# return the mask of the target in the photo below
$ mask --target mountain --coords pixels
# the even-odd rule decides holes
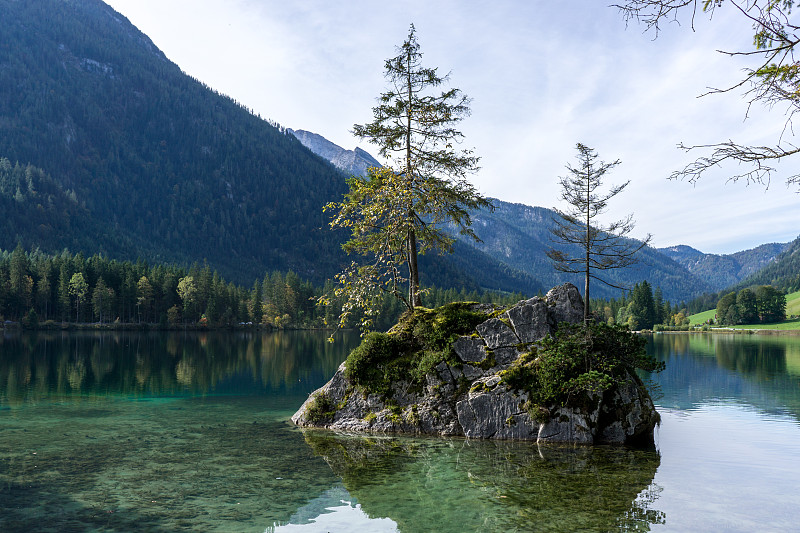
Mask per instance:
[[[306,147],[316,154],[331,162],[335,166],[349,175],[366,176],[368,167],[380,167],[381,163],[365,151],[357,147],[353,150],[347,150],[329,141],[322,136],[308,131],[287,129],[287,131],[293,135]]]
[[[793,241],[785,245],[785,249],[772,260],[767,266],[747,277],[730,290],[736,290],[755,285],[772,285],[787,292],[794,292],[800,289],[800,236]]]
[[[378,162],[362,149],[345,150],[310,132],[286,130],[253,114],[241,104],[186,75],[124,17],[99,0],[0,0],[0,243],[0,248],[13,249],[17,244],[56,253],[67,247],[73,252],[100,253],[117,259],[185,264],[206,261],[228,279],[248,284],[269,270],[292,271],[318,284],[336,274],[348,260],[339,247],[345,236],[330,231],[322,206],[343,196],[346,176]],[[454,255],[422,257],[422,282],[429,285],[519,291],[531,294],[567,280],[581,280],[556,274],[543,254],[549,243],[548,229],[553,211],[498,201],[496,211],[475,213],[474,221],[483,243],[457,241]],[[680,300],[710,289],[707,284],[661,253],[648,249],[639,267],[613,273],[610,279],[630,285],[644,278],[663,289],[666,299]],[[593,296],[616,296],[619,292],[595,283]]]
[[[554,224],[553,220],[558,216],[554,210],[492,199],[495,206],[494,212],[482,211],[473,215],[473,225],[476,232],[483,242],[469,244],[480,250],[495,257],[500,257],[504,263],[531,275],[548,287],[554,286],[568,281],[582,288],[584,278],[580,275],[556,272],[545,252],[553,246],[550,229]],[[680,265],[653,248],[647,247],[639,252],[639,262],[632,267],[606,271],[602,277],[614,285],[630,287],[645,279],[654,287],[660,287],[666,300],[677,302],[690,299],[694,296],[710,290],[707,285]],[[591,297],[620,297],[620,290],[595,281],[591,287]],[[577,247],[567,248],[572,255],[582,253]]]
[[[68,191],[80,212],[80,224],[44,223],[48,231],[39,229],[37,199],[22,196],[5,215],[18,221],[0,230],[0,248],[13,249],[19,240],[26,248],[41,246],[54,253],[68,245],[86,253],[102,253],[123,259],[186,263],[206,260],[231,280],[250,282],[268,270],[292,270],[319,283],[344,262],[338,238],[329,231],[321,206],[345,192],[343,174],[302,146],[292,135],[258,117],[239,104],[186,75],[125,18],[99,0],[38,0],[34,2],[0,1],[0,157],[39,168],[63,191]]]
[[[770,243],[761,245],[755,248],[730,254],[719,255],[715,254],[706,254],[688,246],[682,245],[658,249],[658,251],[680,264],[710,287],[712,291],[717,292],[738,283],[744,279],[766,267],[788,248],[791,243]]]
[[[570,275],[556,272],[546,254],[547,249],[552,245],[550,232],[556,212],[550,209],[506,202],[496,199],[490,199],[496,208],[492,211],[484,210],[473,213],[473,228],[482,241],[477,243],[454,232],[458,244],[452,260],[472,272],[487,268],[487,260],[477,263],[478,257],[466,262],[468,254],[479,254],[479,258],[488,258],[501,265],[504,272],[521,272],[533,279],[545,290],[568,281],[583,287],[583,278],[579,275]],[[640,253],[640,263],[633,267],[607,272],[605,278],[614,285],[631,286],[645,279],[655,287],[661,287],[665,299],[678,302],[711,290],[708,284],[696,277],[675,261],[649,246]],[[333,164],[345,168],[333,158],[344,150],[320,135],[312,134],[313,142],[303,143],[322,157],[328,158]],[[592,297],[618,297],[621,291],[596,282],[592,287]],[[484,276],[485,282],[490,282],[494,276]]]
[[[205,261],[229,280],[249,284],[271,270],[292,271],[318,284],[331,277],[349,261],[340,247],[346,235],[330,231],[322,206],[343,196],[346,174],[306,148],[293,134],[257,116],[238,103],[185,74],[123,16],[99,0],[0,1],[0,249],[13,250],[19,241],[25,248],[57,253],[66,248],[89,255],[99,253],[115,259],[184,264]],[[534,293],[545,288],[533,278],[502,265],[476,250],[465,250],[455,259],[430,255],[423,258],[423,283],[444,288],[493,289]],[[340,151],[338,163],[378,164],[364,151]],[[296,132],[310,142],[316,136]]]

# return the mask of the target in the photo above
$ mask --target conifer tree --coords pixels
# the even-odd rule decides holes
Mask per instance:
[[[456,87],[438,92],[437,88],[446,83],[449,77],[439,75],[436,68],[424,67],[415,29],[412,24],[408,36],[395,55],[385,62],[385,74],[389,87],[378,99],[371,124],[354,125],[353,134],[378,146],[380,155],[388,160],[387,168],[371,168],[366,179],[354,177],[348,180],[350,190],[341,202],[328,204],[325,208],[338,211],[330,225],[334,228],[346,228],[351,231],[350,240],[343,245],[344,250],[369,258],[363,263],[354,262],[336,277],[340,284],[334,295],[346,299],[339,323],[343,326],[356,309],[364,310],[362,327],[368,327],[383,293],[389,293],[400,299],[409,310],[422,304],[417,256],[430,250],[450,251],[454,239],[441,228],[443,224],[450,224],[463,234],[478,239],[471,229],[470,210],[492,206],[466,179],[468,173],[476,171],[479,159],[469,149],[457,150],[455,146],[464,136],[455,126],[469,114],[469,99]]]
[[[555,241],[568,246],[577,244],[581,253],[570,254],[570,250],[552,248],[546,253],[559,272],[585,274],[584,307],[584,321],[589,320],[590,280],[594,279],[615,288],[625,288],[613,284],[600,277],[597,272],[626,267],[636,263],[635,254],[650,242],[651,236],[647,235],[643,241],[636,241],[626,238],[634,226],[631,215],[604,226],[597,224],[596,218],[605,212],[608,201],[619,193],[628,185],[629,181],[613,187],[605,194],[600,193],[599,189],[607,172],[620,164],[619,160],[609,163],[597,161],[598,157],[594,150],[578,142],[577,146],[579,166],[566,165],[570,175],[559,179],[562,189],[561,198],[572,207],[567,211],[556,210],[560,218],[554,219],[555,225],[551,230]]]

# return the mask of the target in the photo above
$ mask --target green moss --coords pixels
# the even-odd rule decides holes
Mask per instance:
[[[331,421],[335,415],[337,408],[327,393],[321,392],[314,395],[306,410],[306,415],[309,420],[314,423],[321,423]]]
[[[409,424],[416,426],[418,426],[420,421],[418,409],[417,405],[412,405],[411,409],[407,415],[406,419]]]
[[[389,407],[390,413],[388,419],[393,423],[398,425],[403,422],[402,411],[398,406],[394,405]]]
[[[488,370],[498,365],[497,364],[496,358],[493,350],[486,349],[487,354],[486,358],[477,365],[477,366],[483,370]]]
[[[511,415],[506,419],[505,424],[508,426],[514,426],[516,425],[516,421],[513,415]]]
[[[393,382],[402,381],[410,382],[412,391],[421,391],[427,374],[432,373],[437,365],[443,362],[456,366],[460,363],[452,350],[451,345],[459,336],[471,333],[479,323],[487,319],[485,314],[471,310],[472,302],[456,302],[434,309],[418,307],[411,313],[406,313],[388,333],[369,333],[359,346],[351,352],[346,361],[345,376],[366,393],[376,393],[387,397],[391,395]]]
[[[471,382],[465,377],[462,376],[458,378],[456,386],[454,393],[455,398],[462,396],[468,392]]]
[[[370,412],[362,419],[366,422],[371,424],[377,417],[376,413],[372,412]]]
[[[480,381],[478,381],[471,387],[469,391],[470,393],[479,392],[486,390],[486,386],[484,382]]]

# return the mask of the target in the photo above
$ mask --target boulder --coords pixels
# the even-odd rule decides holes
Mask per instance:
[[[461,361],[467,363],[479,363],[485,360],[486,356],[487,356],[486,345],[480,338],[463,336],[455,341],[452,346],[454,351]]]
[[[503,347],[515,346],[520,343],[520,339],[509,324],[497,318],[491,318],[486,321],[478,325],[476,329],[488,349],[493,349]]]
[[[536,343],[552,333],[560,322],[580,323],[583,319],[583,301],[576,287],[569,283],[550,290],[545,297],[523,300],[501,314],[491,305],[473,306],[471,310],[485,315],[486,319],[475,328],[476,334],[457,337],[451,346],[456,362],[441,361],[426,376],[422,387],[404,382],[392,383],[391,393],[385,396],[366,393],[347,380],[344,362],[329,382],[313,393],[292,418],[294,424],[340,430],[442,435],[487,439],[511,439],[582,444],[652,442],[654,427],[660,419],[641,381],[634,373],[621,385],[591,397],[579,406],[542,408],[531,414],[526,391],[511,390],[502,379],[502,374]]]

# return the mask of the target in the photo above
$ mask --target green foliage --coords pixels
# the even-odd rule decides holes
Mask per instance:
[[[2,2],[0,32],[0,158],[0,202],[4,221],[0,247],[11,249],[19,240],[28,249],[38,246],[54,254],[65,248],[131,260],[141,257],[153,261],[187,264],[205,258],[231,280],[249,284],[266,270],[296,271],[320,284],[338,269],[344,257],[339,247],[340,236],[324,230],[323,205],[346,190],[342,173],[309,152],[294,137],[234,101],[186,75],[127,20],[99,1],[40,0],[33,2]]]
[[[770,285],[756,287],[754,294],[750,288],[745,288],[737,292],[730,292],[722,297],[717,304],[716,314],[718,323],[730,325],[753,324],[759,323],[763,324],[779,322],[786,318],[786,294]]]
[[[392,381],[400,377],[396,372],[397,366],[390,364],[399,358],[401,347],[395,336],[379,332],[371,332],[366,335],[359,346],[354,349],[347,357],[345,371],[345,376],[356,385],[360,386],[373,393],[386,394],[390,391]]]
[[[348,180],[349,190],[343,201],[330,203],[325,207],[336,211],[330,227],[350,230],[350,238],[343,246],[344,251],[364,256],[363,262],[354,261],[337,276],[338,284],[333,296],[344,299],[340,325],[346,324],[356,310],[361,310],[361,329],[369,330],[383,292],[396,297],[410,310],[422,305],[418,256],[428,251],[451,252],[454,239],[443,227],[446,223],[451,225],[462,234],[478,240],[471,228],[471,211],[492,206],[466,179],[466,174],[477,169],[478,159],[469,150],[457,151],[454,146],[463,136],[454,126],[469,113],[469,100],[456,88],[437,94],[430,91],[446,81],[436,70],[422,66],[420,48],[412,25],[407,38],[398,50],[398,56],[385,61],[385,76],[389,82],[389,89],[380,96],[378,106],[373,109],[374,121],[364,125],[354,125],[354,134],[379,146],[379,153],[390,161],[387,168],[369,168],[367,178],[354,177]]]
[[[757,288],[755,298],[756,296],[757,309],[763,323],[772,323],[781,321],[785,319],[786,315],[785,311],[786,307],[786,297],[783,292],[770,285],[766,285]]]
[[[412,386],[422,387],[426,375],[442,362],[458,364],[451,348],[452,342],[460,336],[472,332],[477,325],[486,319],[486,314],[470,310],[473,303],[457,302],[434,309],[418,307],[404,315],[395,327],[387,333],[372,332],[367,334],[360,345],[349,354],[346,364],[345,374],[354,384],[363,388],[366,392],[387,395],[391,392],[393,382],[402,381],[411,382]]]
[[[636,369],[657,372],[663,370],[664,364],[647,355],[644,347],[646,343],[645,339],[628,331],[624,326],[590,322],[585,325],[561,324],[555,335],[546,337],[529,353],[522,356],[508,369],[503,373],[503,381],[514,389],[527,391],[534,410],[555,405],[564,405],[585,400],[588,394],[599,393],[627,380]]]
[[[738,311],[741,323],[749,324],[757,322],[759,318],[759,312],[757,304],[757,296],[749,289],[743,289],[736,295],[736,307]]]

